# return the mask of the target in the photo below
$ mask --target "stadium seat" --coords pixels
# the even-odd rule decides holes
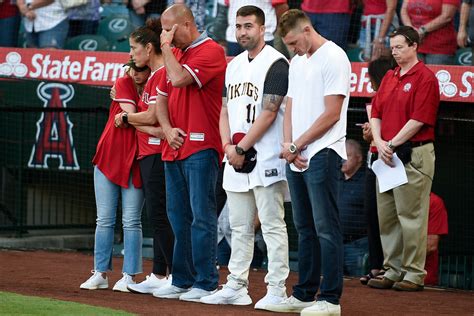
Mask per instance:
[[[112,3],[108,4],[103,4],[101,8],[100,15],[102,19],[109,18],[107,17],[120,15],[123,16],[128,16],[129,12],[126,6],[121,3]]]
[[[472,55],[472,51],[471,48],[461,48],[456,51],[455,59],[455,63],[456,65],[471,66]]]
[[[124,39],[128,39],[129,35],[133,30],[133,28],[128,16],[120,15],[112,15],[104,19],[99,22],[98,34],[104,36],[109,42],[113,42]]]
[[[348,57],[351,62],[362,62],[366,61],[363,59],[363,50],[360,48],[353,48],[346,51]]]
[[[67,39],[65,49],[75,50],[88,51],[105,51],[109,50],[109,43],[106,38],[100,35],[80,35]]]
[[[123,52],[130,52],[130,48],[128,39],[124,39],[116,41],[110,44],[110,51]]]

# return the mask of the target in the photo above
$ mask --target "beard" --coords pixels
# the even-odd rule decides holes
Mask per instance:
[[[252,50],[258,46],[258,40],[247,37],[243,37],[238,39],[238,42],[241,47],[248,51]]]

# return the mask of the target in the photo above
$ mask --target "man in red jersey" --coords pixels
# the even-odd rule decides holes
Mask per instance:
[[[377,94],[373,99],[371,125],[375,143],[381,160],[389,166],[394,166],[394,153],[403,162],[408,180],[408,183],[382,193],[377,190],[377,201],[381,239],[384,256],[384,268],[386,272],[383,279],[373,279],[367,284],[371,287],[385,289],[392,288],[403,291],[418,291],[423,289],[426,272],[424,268],[426,255],[429,197],[434,173],[434,130],[439,102],[439,90],[438,81],[433,73],[417,58],[417,50],[420,41],[418,33],[413,27],[403,26],[394,31],[390,36],[390,45],[393,56],[399,66],[385,75]]]
[[[165,169],[168,216],[175,235],[175,240],[172,284],[155,291],[152,295],[162,298],[171,298],[189,301],[199,301],[201,297],[212,294],[218,286],[218,273],[215,265],[217,226],[215,191],[218,167],[223,155],[219,131],[219,122],[226,65],[225,55],[221,46],[209,38],[205,32],[200,34],[197,29],[192,13],[188,7],[176,4],[164,11],[161,17],[163,31],[161,35],[161,47],[166,73],[158,84],[157,115],[167,141],[163,144],[162,158],[165,163]]]

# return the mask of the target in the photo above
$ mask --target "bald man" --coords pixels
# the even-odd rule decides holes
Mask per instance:
[[[192,12],[184,5],[174,5],[163,12],[161,19],[163,30],[160,39],[166,74],[158,84],[157,115],[167,141],[163,145],[162,158],[164,162],[166,182],[167,213],[175,235],[172,284],[159,289],[153,293],[154,297],[176,299],[188,301],[198,301],[203,297],[214,293],[218,284],[218,273],[215,265],[217,237],[217,225],[215,191],[219,162],[224,158],[219,131],[219,119],[222,102],[221,98],[226,66],[225,54],[222,47],[209,38],[205,32],[200,34],[196,26]]]

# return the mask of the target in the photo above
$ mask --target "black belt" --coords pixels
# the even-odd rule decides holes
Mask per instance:
[[[415,142],[411,141],[411,147],[413,148],[422,146],[433,142],[432,140],[428,140],[426,141],[417,141]]]

